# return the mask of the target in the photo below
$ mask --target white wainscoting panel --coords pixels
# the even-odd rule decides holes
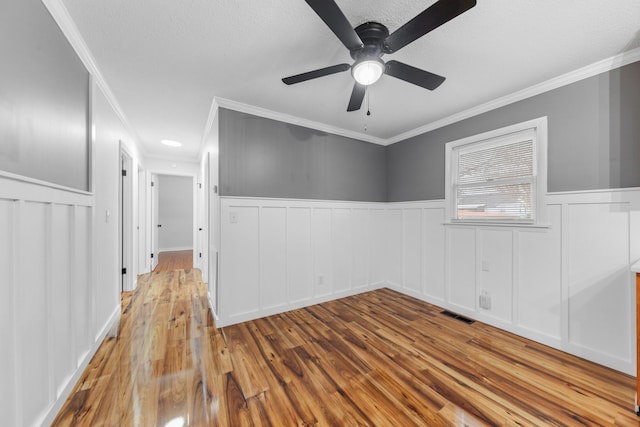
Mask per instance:
[[[54,383],[57,387],[56,394],[57,397],[73,374],[77,366],[73,358],[69,357],[69,350],[73,345],[73,339],[67,332],[73,330],[73,318],[72,313],[73,289],[71,285],[71,271],[74,266],[69,258],[72,246],[71,239],[73,235],[71,231],[73,224],[70,219],[72,207],[67,205],[53,205],[51,218],[52,228],[51,245],[52,243],[51,280],[50,290],[52,313],[51,321],[52,335],[57,338],[53,344],[53,350],[52,359],[54,367]]]
[[[0,414],[3,414],[3,423],[9,426],[19,425],[16,418],[16,376],[15,361],[16,351],[14,310],[15,304],[14,299],[16,290],[13,285],[15,281],[14,276],[15,270],[12,263],[14,250],[13,246],[14,218],[13,212],[15,204],[13,201],[0,199],[0,249],[0,270],[4,278],[0,283],[0,290],[2,294],[0,301],[0,342],[5,343],[4,349],[0,352],[0,394]]]
[[[424,271],[423,275],[424,279],[423,288],[424,295],[434,302],[444,302],[446,296],[445,277],[445,267],[446,243],[445,231],[443,224],[445,221],[445,211],[444,207],[436,207],[422,209],[422,245],[423,251],[420,255]]]
[[[21,385],[22,417],[24,425],[34,425],[44,415],[43,411],[53,399],[50,378],[49,360],[48,313],[47,300],[49,296],[47,291],[48,271],[48,240],[49,228],[47,221],[49,206],[39,202],[19,202],[19,232],[20,238],[18,256],[19,280],[17,284],[18,300],[18,323],[21,327],[18,351],[20,355],[19,360],[18,381]],[[34,266],[42,266],[45,268],[34,268]]]
[[[241,198],[228,198],[221,199],[221,280],[220,284],[221,296],[218,326],[224,326],[329,300],[383,286],[386,276],[386,230],[387,218],[384,204],[373,203]]]
[[[386,204],[373,204],[368,209],[369,220],[368,237],[366,242],[369,246],[368,252],[369,260],[369,279],[366,286],[374,286],[377,284],[382,284],[389,280],[389,275],[387,271],[389,264],[388,258],[389,250],[389,243],[387,240],[387,232],[388,226],[387,213],[385,208]]]
[[[355,272],[354,261],[354,257],[352,229],[352,210],[345,208],[337,208],[332,210],[332,244],[329,256],[332,257],[332,266],[333,294],[338,295],[347,291],[352,288],[353,281],[352,276],[352,267]]]
[[[312,262],[311,239],[311,208],[295,207],[289,208],[284,204],[283,208],[287,210],[286,245],[286,275],[287,279],[286,284],[289,291],[288,298],[282,301],[280,305],[288,307],[290,303],[300,303],[310,300],[313,294],[313,277]],[[224,282],[227,286],[233,283],[234,279],[230,278],[230,282]],[[223,211],[225,206],[223,202]],[[220,268],[224,269],[224,265]]]
[[[472,228],[456,227],[449,227],[446,229],[447,243],[447,278],[448,302],[458,310],[462,310],[465,314],[469,312],[474,312],[476,308],[476,277],[477,263],[476,230]]]
[[[93,247],[92,236],[94,195],[2,173],[0,177],[0,269],[4,278],[0,283],[0,337],[8,350],[0,352],[0,411],[4,425],[19,426],[36,426],[50,423],[104,337],[98,331],[106,330],[117,318],[118,306],[109,318],[96,321],[93,309],[96,305],[92,267]]]
[[[548,205],[548,216],[551,226],[547,229],[531,230],[519,233],[517,250],[518,256],[518,279],[516,304],[515,311],[518,327],[529,332],[530,336],[536,336],[538,341],[558,346],[561,339],[562,311],[562,250],[561,243],[562,205]]]
[[[351,285],[353,289],[357,289],[367,287],[370,282],[369,280],[372,260],[371,255],[374,251],[372,238],[376,236],[369,231],[373,220],[369,209],[363,208],[352,208],[350,216],[351,221],[349,227],[351,230],[351,257],[352,262],[351,267],[351,276],[352,280]]]
[[[632,299],[632,284],[628,282],[629,272],[629,240],[630,236],[629,223],[629,203],[572,203],[567,206],[568,250],[568,311],[569,317],[567,341],[572,352],[601,360],[618,359],[621,363],[630,362],[633,354],[630,340],[621,338],[630,336],[633,330],[634,317],[628,304]]]
[[[221,286],[221,311],[225,311],[226,304],[234,308],[234,315],[242,315],[259,311],[260,307],[261,282],[260,261],[260,208],[256,206],[235,206],[226,213],[222,214],[223,222],[227,226],[222,228],[222,240],[227,243],[222,253],[223,263],[221,283],[233,283],[232,287]]]
[[[404,211],[400,211],[403,216],[401,223],[402,234],[400,235],[402,239],[402,278],[402,282],[407,291],[418,293],[422,291],[422,245],[423,241],[422,236],[422,209],[405,209]]]
[[[478,297],[484,294],[491,299],[491,308],[487,310],[482,308],[478,304],[478,309],[487,315],[508,324],[512,322],[513,294],[514,290],[517,286],[517,278],[513,277],[514,263],[513,240],[517,233],[507,229],[484,229],[478,231],[480,249],[478,255],[480,263],[476,293]]]
[[[402,254],[403,248],[403,211],[400,209],[387,209],[387,222],[386,226],[387,238],[387,255],[384,261],[387,265],[386,276],[387,281],[397,286],[403,287],[403,258]]]
[[[74,256],[73,263],[78,265],[74,267],[73,286],[74,304],[76,338],[75,345],[78,357],[76,366],[80,366],[90,352],[93,343],[91,330],[92,322],[92,309],[95,302],[92,297],[91,276],[91,208],[84,206],[74,206],[74,235],[75,239],[73,252]]]
[[[311,230],[314,286],[314,297],[325,297],[332,295],[332,268],[333,264],[332,249],[332,209],[315,207],[312,211],[312,226]]]
[[[444,225],[444,201],[391,203],[387,205],[389,242],[388,269],[388,285],[392,288],[453,311],[635,376],[634,278],[629,266],[640,258],[640,188],[583,192],[553,193],[547,196],[548,227],[513,227]],[[484,291],[491,297],[491,309],[479,308],[479,297]],[[414,286],[418,271],[422,271],[423,281],[420,291]],[[415,268],[416,259],[420,260],[421,270]],[[420,236],[422,245],[416,243],[415,236]]]
[[[286,239],[287,213],[286,208],[278,207],[268,207],[262,210],[260,218],[260,247],[261,259],[260,270],[262,274],[262,305],[266,308],[274,308],[284,304],[287,298],[286,277]]]

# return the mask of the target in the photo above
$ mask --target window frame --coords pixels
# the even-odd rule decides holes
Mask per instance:
[[[523,122],[445,143],[445,205],[447,225],[475,225],[525,227],[547,227],[546,197],[547,191],[547,116]],[[457,186],[458,156],[461,148],[473,146],[487,148],[504,145],[522,138],[517,138],[527,132],[532,133],[533,148],[532,205],[532,218],[525,220],[510,218],[505,219],[493,218],[470,218],[457,219]]]

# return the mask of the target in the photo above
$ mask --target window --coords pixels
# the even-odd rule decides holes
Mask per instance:
[[[448,217],[452,223],[482,223],[528,225],[539,225],[545,222],[544,199],[546,192],[546,117],[452,142],[446,144],[447,172],[446,196],[449,212]]]

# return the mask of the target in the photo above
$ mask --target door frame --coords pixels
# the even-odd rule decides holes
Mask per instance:
[[[137,222],[136,229],[138,246],[137,263],[137,273],[141,274],[150,272],[149,265],[147,238],[147,218],[146,214],[147,210],[147,196],[148,192],[147,187],[146,173],[144,169],[141,165],[138,165],[138,196],[137,194],[138,203]]]
[[[119,144],[119,195],[118,199],[119,205],[119,255],[120,291],[122,292],[134,290],[134,273],[133,251],[134,247],[133,230],[133,158],[131,154],[124,143],[120,139]]]
[[[149,186],[150,190],[149,203],[150,208],[149,211],[149,228],[150,250],[150,258],[151,260],[150,271],[153,271],[156,267],[158,263],[158,191],[159,185],[158,174],[154,173],[150,173]]]
[[[159,208],[158,203],[160,187],[159,182],[159,176],[171,176],[182,177],[191,179],[192,195],[191,211],[192,229],[192,235],[191,239],[193,266],[196,267],[198,260],[198,249],[199,208],[198,204],[199,200],[198,177],[197,173],[193,173],[177,171],[171,171],[159,168],[149,168],[148,172],[149,178],[149,187],[151,187],[149,202],[148,218],[150,218],[148,225],[151,253],[151,271],[153,271],[158,263],[158,253],[159,249],[158,240],[158,228],[159,218],[158,214]]]

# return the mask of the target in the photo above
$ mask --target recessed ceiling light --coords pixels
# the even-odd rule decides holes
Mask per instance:
[[[160,141],[162,144],[173,147],[181,147],[183,144],[181,142],[170,140],[165,139]]]

